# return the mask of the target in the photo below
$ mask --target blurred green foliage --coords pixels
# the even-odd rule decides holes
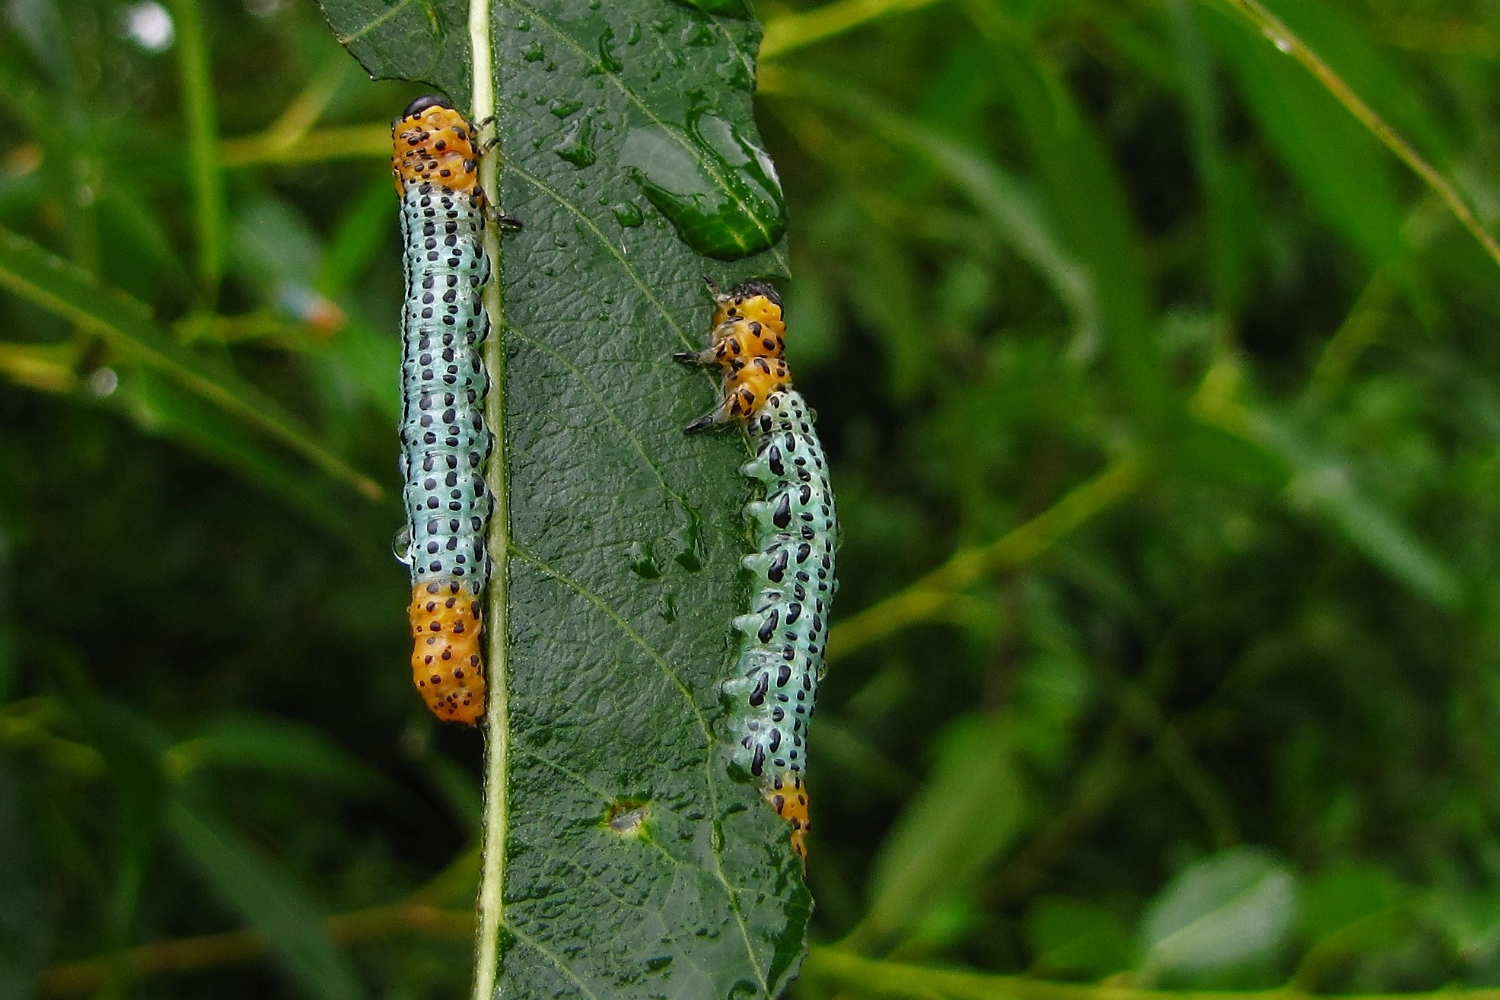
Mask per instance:
[[[788,193],[794,283],[787,289],[792,363],[830,449],[845,523],[831,668],[813,735],[815,945],[798,996],[1086,998],[1092,986],[1393,992],[1500,983],[1500,561],[1500,378],[1500,268],[1451,210],[1458,197],[1489,227],[1500,217],[1500,8],[1491,0],[1275,0],[1288,34],[1264,32],[1250,0],[840,0],[820,8],[766,5],[759,117]],[[1,146],[0,523],[0,995],[452,996],[468,989],[477,815],[477,740],[435,724],[408,688],[403,573],[392,559],[399,263],[385,124],[414,89],[366,82],[307,0],[9,0],[0,42]],[[1354,93],[1451,191],[1406,169],[1349,103]],[[1338,96],[1297,60],[1303,42],[1348,89]]]

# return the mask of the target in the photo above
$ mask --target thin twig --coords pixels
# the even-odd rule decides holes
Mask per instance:
[[[53,966],[42,975],[38,989],[43,996],[58,997],[90,992],[119,974],[133,979],[166,973],[192,971],[254,961],[269,955],[269,942],[255,930],[245,930],[151,943],[122,952]],[[329,917],[324,924],[325,933],[334,941],[345,944],[382,939],[404,931],[415,931],[447,938],[465,938],[473,933],[473,913],[445,910],[426,903],[402,902]]]
[[[1131,454],[1117,460],[1098,475],[1075,488],[1052,507],[990,544],[959,551],[944,565],[903,590],[835,626],[827,649],[829,661],[848,655],[915,622],[941,617],[960,592],[981,578],[1015,568],[1032,561],[1088,521],[1135,491],[1143,480],[1142,462]]]
[[[1238,11],[1250,21],[1281,51],[1296,59],[1358,120],[1435,192],[1464,227],[1470,232],[1496,264],[1500,266],[1500,244],[1482,227],[1470,208],[1453,185],[1418,153],[1415,148],[1382,119],[1321,57],[1257,0],[1219,0]]]

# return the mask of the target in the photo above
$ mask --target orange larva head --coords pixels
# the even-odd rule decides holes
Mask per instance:
[[[738,285],[728,293],[723,293],[710,283],[710,287],[715,299],[715,308],[711,326],[716,330],[729,320],[743,318],[761,323],[783,335],[785,331],[781,299],[774,287],[765,282],[749,281]]]
[[[414,685],[438,719],[473,724],[484,714],[486,689],[481,648],[482,621],[479,602],[466,588],[458,584],[436,586],[430,582],[420,582],[413,587],[409,617],[414,639],[412,663]]]
[[[414,101],[393,125],[394,148],[392,166],[398,192],[404,194],[406,185],[427,182],[442,188],[472,194],[477,192],[477,158],[472,128],[464,117],[444,98],[429,96]]]

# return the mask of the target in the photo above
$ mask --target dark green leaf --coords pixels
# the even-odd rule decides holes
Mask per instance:
[[[585,995],[620,997],[775,996],[798,967],[810,902],[784,827],[749,785],[729,778],[717,691],[735,656],[727,623],[747,598],[736,568],[746,546],[738,511],[751,492],[735,471],[745,452],[737,435],[685,438],[681,428],[715,401],[711,380],[672,364],[671,354],[705,342],[709,309],[703,275],[721,283],[785,273],[780,187],[749,115],[757,24],[662,0],[593,6],[553,0],[492,6],[501,177],[494,201],[525,225],[502,241],[503,438],[489,478],[509,488],[510,539],[504,701],[492,694],[487,728],[507,777],[503,812],[490,788],[488,843],[505,845],[505,868],[486,880],[480,902],[488,908],[504,875],[498,992],[514,996]],[[460,108],[472,110],[467,3],[323,0],[331,25],[372,73],[441,86]],[[481,981],[499,957],[482,944]],[[640,820],[621,830],[607,821],[623,812]]]

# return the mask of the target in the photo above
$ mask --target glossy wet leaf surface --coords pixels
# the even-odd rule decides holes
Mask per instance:
[[[779,191],[750,116],[750,63],[760,30],[753,22],[661,0],[634,4],[502,3],[493,7],[502,172],[500,202],[525,228],[504,237],[505,435],[513,544],[510,556],[509,807],[500,993],[508,996],[747,997],[775,995],[799,963],[810,902],[782,826],[749,786],[731,781],[720,752],[718,687],[735,655],[728,623],[747,598],[737,562],[748,544],[739,516],[750,487],[735,471],[746,452],[737,435],[685,438],[681,428],[715,401],[713,381],[672,363],[672,353],[701,345],[709,315],[704,274],[722,283],[785,272]],[[465,4],[328,2],[323,5],[336,32],[375,75],[428,81],[468,107],[470,70],[458,44],[468,10]],[[738,215],[669,218],[626,163],[629,137],[648,133],[725,201],[750,205]],[[693,248],[738,260],[730,267]]]

